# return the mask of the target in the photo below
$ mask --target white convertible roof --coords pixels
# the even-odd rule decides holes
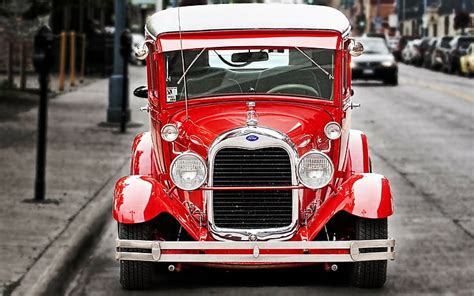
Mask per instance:
[[[344,35],[349,33],[350,27],[350,23],[344,14],[337,10],[326,6],[288,4],[221,4],[217,5],[205,5],[182,7],[179,8],[179,14],[181,22],[181,32],[204,31],[254,29],[292,29],[315,30],[329,30],[339,32]],[[164,33],[179,31],[178,18],[178,8],[171,8],[156,13],[149,18],[147,22],[146,29],[149,34],[154,37]]]

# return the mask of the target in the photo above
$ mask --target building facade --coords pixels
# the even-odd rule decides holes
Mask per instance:
[[[410,36],[418,36],[439,37],[451,35],[456,35],[461,33],[461,29],[456,29],[454,25],[456,16],[461,13],[467,14],[470,18],[465,31],[468,33],[474,31],[474,1],[470,0],[397,0],[397,5],[398,17],[400,21],[400,34]]]

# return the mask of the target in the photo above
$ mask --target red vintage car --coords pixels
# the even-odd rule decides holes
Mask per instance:
[[[364,46],[349,37],[351,24],[342,13],[329,7],[298,5],[237,4],[186,7],[161,11],[150,17],[146,27],[146,41],[137,48],[136,55],[147,62],[148,87],[135,90],[138,96],[147,97],[151,130],[137,135],[133,144],[130,175],[117,180],[113,203],[113,217],[118,223],[117,258],[120,262],[120,283],[126,289],[141,289],[151,286],[152,267],[163,266],[172,272],[185,266],[202,265],[217,268],[294,268],[305,265],[319,265],[330,271],[346,272],[356,287],[381,287],[386,281],[387,260],[394,260],[394,240],[387,237],[387,219],[393,212],[392,196],[389,182],[384,176],[372,173],[367,140],[363,132],[351,128],[351,113],[353,109],[350,65],[352,55],[361,55]]]

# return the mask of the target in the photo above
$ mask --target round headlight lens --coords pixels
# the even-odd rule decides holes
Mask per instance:
[[[318,189],[323,187],[327,185],[331,180],[333,176],[334,172],[334,168],[331,160],[327,155],[317,151],[313,151],[308,153],[303,156],[299,162],[298,167],[298,175],[301,183],[305,186],[312,189]]]
[[[191,191],[189,190],[194,190],[202,186],[206,179],[207,175],[207,168],[205,163],[203,159],[199,156],[193,153],[185,153],[180,155],[175,158],[171,165],[170,173],[171,179],[176,186],[181,189]]]
[[[341,135],[341,126],[336,122],[330,122],[325,126],[324,130],[325,134],[330,140],[334,140],[338,139]]]
[[[173,124],[167,124],[163,126],[161,130],[161,135],[162,139],[168,142],[172,142],[176,140],[178,136],[178,128]]]

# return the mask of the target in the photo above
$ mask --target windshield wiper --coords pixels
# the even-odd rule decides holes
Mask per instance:
[[[206,49],[207,48],[203,48],[200,52],[193,60],[180,78],[177,83],[178,86],[182,81],[190,69],[194,64],[197,60],[202,54]]]
[[[299,48],[297,47],[293,47],[296,49],[309,60],[320,70],[325,74],[327,75],[329,79],[334,80],[334,76],[327,71],[323,68],[315,61],[309,56],[305,53]]]

